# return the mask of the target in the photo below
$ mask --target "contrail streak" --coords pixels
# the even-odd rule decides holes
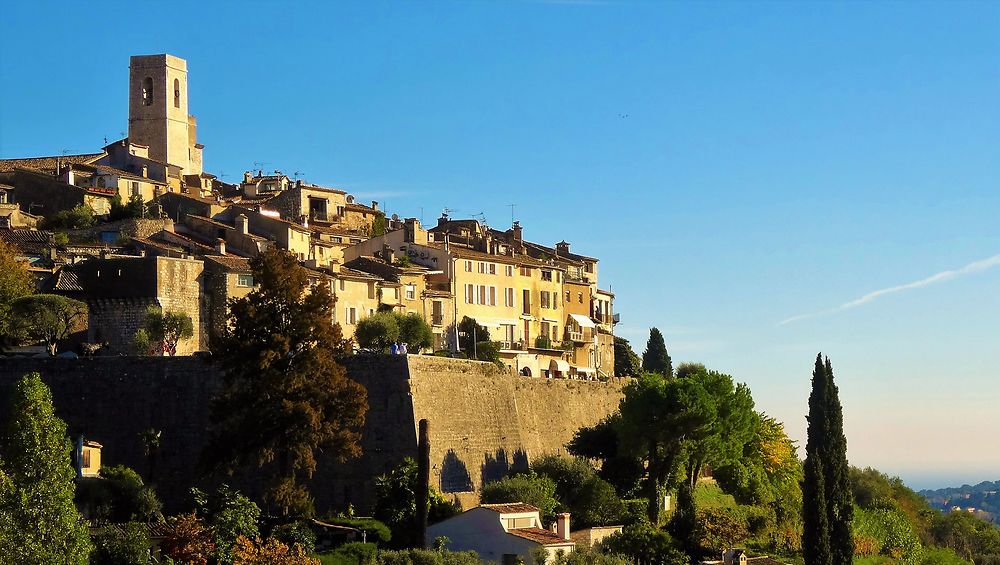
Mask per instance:
[[[1000,254],[988,258],[972,262],[958,269],[943,271],[922,279],[908,283],[874,291],[854,300],[842,304],[834,308],[816,313],[794,316],[781,321],[778,325],[786,325],[800,320],[842,312],[866,304],[886,295],[927,286],[956,279],[964,276],[981,272],[996,266],[1000,266]]]

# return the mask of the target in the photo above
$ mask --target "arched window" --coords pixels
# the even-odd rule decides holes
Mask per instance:
[[[153,101],[153,82],[151,77],[145,77],[142,84],[142,96],[144,105],[148,106],[152,105]]]
[[[179,79],[174,78],[174,108],[181,108],[180,99],[180,88]]]

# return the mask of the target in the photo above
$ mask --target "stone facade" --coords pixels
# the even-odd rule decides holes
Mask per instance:
[[[485,481],[494,480],[546,453],[561,453],[577,428],[594,424],[617,408],[624,380],[597,382],[524,378],[488,363],[423,356],[357,356],[344,359],[350,377],[366,387],[369,407],[362,439],[363,456],[343,464],[322,457],[311,485],[319,512],[344,509],[349,502],[364,513],[371,509],[374,477],[398,464],[406,456],[415,457],[418,421],[426,417],[430,422],[432,486],[469,506],[475,504],[475,491]],[[210,398],[218,388],[219,377],[215,366],[199,357],[149,358],[121,357],[6,360],[0,367],[0,397],[7,397],[15,380],[27,372],[38,371],[52,388],[57,415],[66,420],[72,437],[82,434],[104,445],[103,458],[106,465],[125,464],[145,474],[148,465],[138,434],[151,427],[162,431],[162,449],[157,466],[157,485],[169,511],[184,503],[189,486],[205,483],[196,466],[207,437]],[[253,493],[256,486],[237,480],[232,483]],[[0,422],[6,421],[8,406],[0,406]]]

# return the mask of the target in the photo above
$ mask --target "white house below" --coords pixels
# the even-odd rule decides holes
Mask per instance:
[[[514,565],[519,558],[525,564],[532,563],[532,551],[541,547],[548,552],[548,562],[554,561],[559,552],[570,553],[575,549],[575,542],[570,539],[569,514],[557,514],[556,532],[542,528],[538,507],[518,502],[502,504],[484,504],[449,519],[430,526],[427,535],[429,541],[442,536],[448,538],[447,549],[454,551],[476,551],[482,560],[508,565]]]

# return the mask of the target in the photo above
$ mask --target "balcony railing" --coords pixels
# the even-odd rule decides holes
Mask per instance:
[[[500,341],[500,350],[510,350],[521,351],[525,350],[524,341]]]
[[[583,332],[570,331],[567,332],[569,336],[569,340],[575,342],[583,342],[585,341]]]

